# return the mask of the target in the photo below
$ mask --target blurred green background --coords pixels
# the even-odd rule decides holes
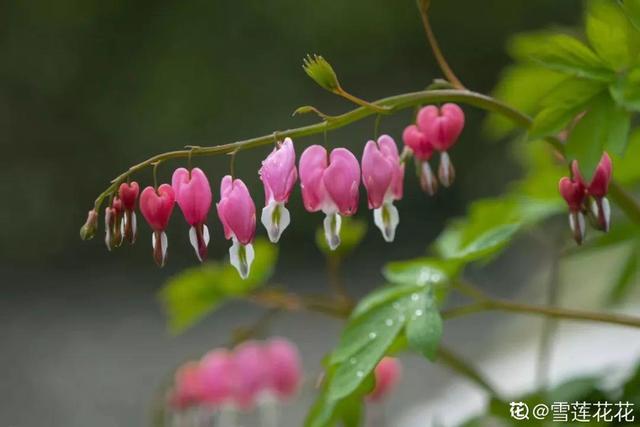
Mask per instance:
[[[4,198],[0,212],[1,336],[7,337],[0,354],[0,365],[14,367],[0,386],[7,400],[0,404],[0,420],[25,425],[46,407],[55,415],[53,425],[125,425],[141,419],[159,376],[192,352],[200,352],[211,346],[198,335],[168,339],[153,293],[171,273],[195,263],[184,222],[176,209],[169,232],[169,267],[159,272],[152,262],[149,228],[140,220],[139,244],[107,254],[100,234],[92,242],[81,242],[77,234],[97,194],[121,171],[153,154],[189,145],[216,145],[310,123],[314,117],[290,117],[297,106],[311,104],[332,115],[353,107],[316,86],[301,70],[302,58],[308,53],[320,53],[333,64],[345,88],[367,100],[422,89],[440,75],[428,48],[413,0],[237,1],[57,1],[5,1],[0,8],[0,191]],[[458,177],[455,187],[429,199],[420,192],[411,168],[407,174],[405,199],[399,205],[401,221],[395,244],[386,246],[376,233],[370,233],[348,268],[348,277],[372,279],[361,286],[376,284],[381,260],[414,257],[437,234],[447,219],[462,213],[471,199],[499,193],[519,172],[504,141],[488,142],[479,130],[482,113],[466,107],[468,125],[452,154]],[[506,38],[516,32],[550,26],[574,25],[582,18],[579,0],[455,0],[433,1],[432,24],[450,63],[466,86],[482,92],[490,91],[508,60],[503,48]],[[297,188],[290,204],[293,222],[283,237],[277,278],[295,287],[287,278],[319,274],[323,267],[312,237],[323,216],[304,213]],[[269,147],[238,154],[236,174],[247,182],[260,208],[264,200],[256,169]],[[373,135],[372,118],[328,135],[330,144],[348,146],[359,156],[365,141]],[[229,171],[228,158],[193,158],[209,174],[217,201],[219,179]],[[380,130],[398,139],[412,112],[408,111],[382,120]],[[213,210],[211,257],[223,258],[228,248]],[[134,375],[146,387],[128,391],[120,400],[110,400],[121,388],[118,378]],[[75,399],[83,399],[88,408],[75,412],[53,411],[55,405],[75,406]],[[163,181],[184,161],[163,163],[159,171]],[[212,323],[222,335],[232,322],[224,313]],[[108,376],[98,368],[122,359],[131,363],[113,369]],[[152,182],[149,170],[135,177],[143,186]],[[320,135],[297,145],[299,155],[306,144],[323,141]],[[360,216],[371,220],[362,196]],[[43,388],[40,375],[52,382]],[[108,413],[103,423],[95,414]],[[100,400],[101,410],[90,406]]]

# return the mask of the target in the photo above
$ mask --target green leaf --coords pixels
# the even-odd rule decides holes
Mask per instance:
[[[609,295],[609,301],[612,303],[618,303],[625,297],[633,286],[640,283],[640,245],[636,244],[629,252],[625,261],[622,266],[621,270]]]
[[[336,257],[343,259],[355,250],[367,233],[367,225],[366,221],[361,220],[350,217],[343,217],[340,235],[340,245],[336,249],[332,251],[327,244],[323,228],[321,227],[317,229],[315,238],[317,247],[327,256]]]
[[[452,278],[458,275],[460,268],[459,263],[452,261],[434,258],[424,257],[405,261],[398,261],[387,263],[383,270],[383,275],[389,282],[399,284],[408,284],[422,286],[427,284],[438,285],[442,285],[450,282]]]
[[[546,32],[519,34],[510,41],[510,53],[519,60],[529,60],[553,70],[569,75],[607,82],[611,81],[615,77],[615,73],[607,67],[605,63],[587,46],[577,39],[567,35]]]
[[[611,152],[614,168],[614,176],[617,181],[623,184],[634,184],[640,181],[640,167],[638,167],[638,159],[640,159],[640,129],[636,129],[630,134],[628,145],[623,157]]]
[[[559,83],[567,77],[562,74],[534,64],[516,64],[506,68],[502,73],[498,83],[492,92],[493,97],[527,114],[533,114],[538,111],[540,99]],[[521,130],[512,121],[497,113],[492,113],[487,116],[484,126],[484,130],[490,138],[495,139],[503,138],[515,130]]]
[[[405,331],[410,348],[426,357],[431,361],[435,360],[443,329],[443,322],[432,292],[413,293],[408,304],[407,322]]]
[[[596,166],[599,161],[604,150],[619,154],[623,153],[627,143],[630,124],[630,115],[614,103],[608,95],[601,95],[591,103],[587,112],[576,125],[570,134],[566,146],[566,154],[569,160],[578,160],[582,174],[586,181],[590,181]]]
[[[605,85],[601,82],[591,80],[576,78],[568,78],[560,83],[551,90],[548,95],[542,98],[540,102],[542,109],[535,117],[529,132],[530,138],[539,138],[555,134],[567,127],[570,123],[578,114],[584,110],[589,101],[605,89]]]
[[[624,0],[622,6],[625,13],[628,18],[636,30],[640,30],[640,0]]]
[[[254,243],[255,257],[249,277],[245,280],[241,279],[234,267],[227,263],[209,262],[205,263],[200,266],[188,269],[169,279],[159,293],[159,297],[165,309],[168,319],[169,327],[172,333],[180,333],[197,322],[201,318],[214,310],[227,299],[244,295],[263,284],[271,275],[277,260],[277,247],[267,242],[263,239],[257,239]]]
[[[341,399],[330,399],[328,392],[328,387],[333,380],[336,368],[335,366],[329,366],[326,370],[322,389],[310,410],[305,420],[304,427],[333,427],[341,420],[346,427],[354,427],[359,426],[364,412],[363,401],[364,396],[370,392],[374,387],[375,383],[373,375],[369,375],[358,388],[350,395]]]
[[[637,112],[640,111],[640,68],[636,67],[620,75],[616,81],[609,86],[609,92],[616,103],[623,107]]]
[[[404,325],[406,319],[402,310],[392,304],[379,307],[349,322],[342,335],[340,343],[331,356],[330,363],[337,366],[335,376],[329,384],[328,397],[333,400],[343,398],[354,392],[372,371],[392,344]],[[405,297],[402,301],[410,299]]]
[[[629,66],[638,54],[637,45],[633,40],[636,29],[632,27],[619,5],[615,1],[607,0],[590,0],[587,5],[587,9],[585,26],[587,36],[591,45],[600,57],[614,70],[619,70]]]

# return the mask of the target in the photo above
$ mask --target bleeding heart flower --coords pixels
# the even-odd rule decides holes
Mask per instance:
[[[265,352],[260,343],[253,341],[247,341],[238,346],[234,351],[233,355],[234,395],[234,400],[237,405],[244,409],[251,409],[266,390],[269,379],[268,366],[266,362],[266,357]]]
[[[591,217],[596,228],[606,232],[610,227],[610,204],[606,197],[612,176],[612,162],[608,153],[604,152],[595,170],[590,183],[585,183],[579,168],[578,162],[574,160],[571,164],[571,169],[574,180],[579,181],[586,190],[587,194],[591,197],[591,202],[589,205]]]
[[[154,259],[158,266],[162,267],[166,262],[168,243],[167,237],[164,231],[168,224],[175,202],[175,197],[173,188],[167,184],[161,184],[157,190],[150,186],[146,187],[142,192],[140,199],[140,209],[142,214],[150,226],[153,230],[152,241]]]
[[[226,350],[222,349],[209,351],[201,360],[200,365],[200,382],[202,398],[208,405],[216,407],[229,402],[233,398],[234,382],[233,374],[234,370],[234,363],[232,354]]]
[[[306,149],[301,156],[299,165],[302,194],[305,207],[309,212],[323,211],[326,216],[324,222],[325,236],[329,246],[332,250],[336,249],[340,243],[341,215],[350,216],[356,213],[359,199],[360,168],[357,159],[349,150],[342,148],[335,148],[328,157],[324,147],[315,144]]]
[[[398,359],[391,357],[384,357],[378,364],[374,370],[375,382],[375,387],[366,398],[371,401],[380,401],[389,394],[400,380],[402,371],[402,367]]]
[[[265,363],[268,369],[268,375],[267,388],[281,398],[288,398],[294,395],[298,389],[302,376],[302,369],[300,357],[297,347],[291,342],[282,338],[274,338],[265,344],[264,350],[265,354]]]
[[[464,112],[458,105],[451,103],[446,103],[441,108],[431,105],[422,108],[417,115],[417,125],[420,131],[424,133],[432,145],[434,149],[438,150],[441,154],[438,174],[440,181],[445,187],[449,187],[453,183],[455,176],[455,170],[451,162],[447,152],[456,142],[463,129],[465,120]]]
[[[115,247],[119,247],[122,243],[123,239],[122,226],[124,211],[123,202],[117,196],[113,198],[110,206],[105,209],[105,243],[109,252]]]
[[[292,140],[290,138],[286,138],[283,143],[273,150],[263,162],[259,174],[264,185],[265,195],[265,206],[262,211],[261,220],[267,230],[270,240],[274,243],[278,242],[282,232],[286,229],[290,222],[290,216],[289,211],[285,207],[297,178],[297,170],[295,164],[295,152]]]
[[[124,207],[123,228],[123,234],[125,239],[131,244],[135,243],[136,235],[137,237],[137,220],[135,210],[136,202],[139,192],[139,185],[136,181],[129,183],[122,183],[119,188],[119,197]]]
[[[586,191],[584,186],[580,179],[574,180],[564,176],[559,182],[559,192],[568,204],[570,212],[569,217],[569,223],[575,239],[578,244],[581,244],[584,239],[586,232],[585,221],[584,216],[582,211],[584,202],[586,197]]]
[[[384,238],[388,243],[394,240],[396,228],[399,222],[398,209],[393,205],[393,201],[401,199],[403,191],[404,165],[401,161],[395,141],[389,135],[381,135],[377,142],[370,140],[365,146],[362,158],[362,180],[368,195],[368,205],[370,209],[374,209],[374,222],[381,231]]]
[[[198,168],[194,168],[190,171],[184,168],[179,168],[173,172],[172,181],[172,186],[175,193],[176,200],[182,211],[186,221],[191,227],[189,233],[190,241],[195,251],[198,260],[202,262],[207,256],[207,248],[209,241],[209,230],[205,223],[212,203],[212,194],[208,179],[202,170]]]
[[[432,156],[434,149],[426,134],[419,130],[416,125],[411,125],[406,127],[403,133],[403,139],[405,146],[409,147],[413,153],[420,184],[423,191],[430,195],[434,195],[437,191],[438,186],[436,177],[431,168],[429,162]]]
[[[202,403],[202,394],[200,365],[196,362],[187,362],[176,371],[174,381],[174,388],[170,396],[169,401],[172,407],[177,410],[183,410]]]
[[[221,186],[221,197],[217,207],[218,215],[223,226],[226,239],[234,241],[229,250],[231,263],[238,271],[244,280],[248,277],[254,257],[254,250],[252,244],[255,235],[256,225],[256,208],[248,189],[241,179],[233,179],[229,174],[222,179]]]

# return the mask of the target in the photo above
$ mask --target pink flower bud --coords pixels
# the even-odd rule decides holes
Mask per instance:
[[[580,245],[584,239],[586,233],[585,220],[582,212],[583,206],[586,196],[585,188],[580,178],[573,180],[567,177],[563,177],[559,182],[559,192],[568,204],[570,212],[569,217],[569,224],[574,236],[575,241]]]
[[[106,208],[105,213],[105,243],[109,251],[115,247],[119,247],[123,241],[122,224],[124,209],[122,202],[116,195],[111,202],[111,206]]]
[[[371,140],[365,146],[362,159],[362,179],[368,195],[368,205],[370,209],[374,209],[374,220],[386,241],[390,242],[394,240],[396,228],[399,222],[398,212],[393,204],[393,200],[398,200],[402,197],[404,172],[404,166],[401,162],[395,141],[389,135],[383,135],[378,138],[377,143]]]
[[[182,366],[176,371],[174,380],[175,384],[170,399],[170,403],[175,410],[183,410],[192,406],[198,405],[202,403],[202,397],[200,371],[200,365],[196,362],[188,362]]]
[[[190,171],[184,168],[179,168],[174,171],[172,178],[172,186],[175,193],[176,200],[182,211],[187,223],[191,225],[189,234],[191,243],[194,248],[197,258],[202,262],[207,256],[207,248],[209,241],[209,233],[208,228],[205,224],[212,200],[212,192],[207,178],[203,171],[198,168],[194,168]]]
[[[167,184],[161,184],[157,190],[150,186],[146,187],[142,192],[140,199],[140,209],[142,214],[154,232],[152,236],[152,242],[154,259],[161,268],[166,261],[168,243],[165,231],[175,203],[175,197],[173,188]]]
[[[341,215],[352,216],[357,210],[359,197],[360,169],[358,161],[349,150],[342,148],[333,149],[328,159],[325,147],[314,145],[305,150],[300,159],[300,176],[303,201],[308,212],[315,212],[321,210],[325,213],[326,217],[324,221],[325,235],[330,248],[335,250],[340,242],[339,234],[341,223]]]
[[[252,244],[255,235],[256,225],[256,208],[248,189],[241,179],[233,179],[229,174],[222,179],[221,186],[221,197],[217,207],[218,215],[223,226],[226,239],[232,239],[233,243],[229,251],[231,263],[239,272],[242,278],[248,277],[251,264],[254,258],[254,252]]]
[[[400,380],[402,371],[402,367],[398,359],[391,357],[384,357],[378,364],[374,370],[375,382],[376,382],[374,390],[367,396],[369,401],[379,401],[386,397],[393,389]]]
[[[248,341],[238,346],[234,351],[233,357],[234,369],[234,399],[236,404],[243,409],[250,409],[255,405],[256,401],[266,389],[269,380],[265,352],[261,345],[257,342],[253,341]]]
[[[411,125],[406,127],[403,133],[403,143],[412,150],[415,158],[421,161],[428,161],[433,154],[434,148],[430,141],[427,138],[426,134],[419,130],[416,125]]]
[[[282,233],[290,223],[290,216],[289,212],[285,207],[297,178],[297,170],[295,164],[295,152],[292,140],[290,138],[286,138],[283,143],[273,150],[263,162],[259,174],[264,185],[265,195],[265,206],[262,211],[261,221],[267,230],[270,240],[275,243],[278,241]]]
[[[97,230],[98,224],[98,214],[94,208],[88,212],[87,219],[85,223],[80,230],[80,235],[82,240],[89,240],[94,237]]]
[[[200,378],[202,398],[208,404],[212,406],[218,406],[227,402],[232,398],[234,383],[234,379],[233,375],[234,365],[232,354],[225,350],[213,350],[205,355],[200,362]]]
[[[264,349],[266,356],[266,362],[268,369],[268,388],[282,398],[289,398],[295,394],[300,384],[302,376],[302,369],[300,357],[297,347],[291,342],[282,338],[275,338],[266,343]]]
[[[417,125],[420,131],[424,133],[434,148],[441,152],[449,150],[456,142],[463,129],[465,120],[464,113],[458,105],[450,103],[446,103],[441,108],[431,105],[422,108],[417,115]]]
[[[610,181],[612,176],[612,162],[608,153],[604,152],[599,163],[596,168],[590,184],[587,188],[589,194],[594,197],[601,198],[607,196]]]
[[[139,193],[139,185],[136,181],[129,183],[122,183],[119,188],[119,197],[122,201],[124,207],[123,230],[124,238],[131,244],[135,243],[136,235],[137,237],[137,220],[135,210],[136,201]]]
[[[403,139],[405,146],[409,147],[413,153],[420,184],[423,191],[430,195],[435,195],[438,186],[436,178],[428,162],[432,156],[434,150],[433,146],[424,133],[418,129],[417,125],[411,125],[406,127],[403,133]]]

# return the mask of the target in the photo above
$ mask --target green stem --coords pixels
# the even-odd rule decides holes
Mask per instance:
[[[529,117],[507,105],[488,96],[473,91],[449,89],[450,90],[429,90],[414,92],[384,98],[371,103],[380,107],[387,108],[393,112],[427,103],[450,102],[458,102],[500,114],[511,120],[517,125],[527,127],[531,121]],[[206,147],[192,147],[188,149],[171,151],[159,154],[133,166],[112,180],[112,184],[96,198],[95,205],[98,209],[105,198],[115,191],[120,183],[125,181],[129,176],[148,167],[156,162],[172,159],[185,158],[189,156],[210,156],[224,154],[240,149],[248,149],[272,144],[274,132],[270,134],[226,144]],[[277,131],[277,136],[283,139],[287,137],[298,138],[319,134],[323,132],[338,129],[378,113],[369,107],[363,106],[334,117],[327,121],[292,129]]]
[[[473,366],[444,346],[438,347],[437,361],[441,362],[449,367],[457,373],[467,378],[484,390],[492,397],[498,399],[500,398],[498,393],[488,381]]]

